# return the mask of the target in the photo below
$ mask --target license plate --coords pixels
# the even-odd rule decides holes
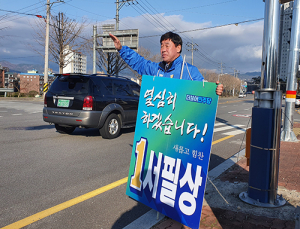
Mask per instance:
[[[58,103],[57,106],[60,107],[69,107],[70,100],[68,100],[58,99]]]

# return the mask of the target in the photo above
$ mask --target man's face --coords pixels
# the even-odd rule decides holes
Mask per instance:
[[[169,39],[161,42],[161,56],[163,60],[164,61],[168,64],[175,60],[180,54],[181,46],[182,45],[178,45],[177,48],[174,43]]]

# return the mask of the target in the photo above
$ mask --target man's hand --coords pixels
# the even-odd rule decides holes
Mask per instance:
[[[109,35],[113,41],[114,43],[115,48],[119,51],[120,49],[121,51],[122,46],[120,40],[115,36],[110,33],[109,34]]]
[[[219,80],[218,82],[217,80],[216,85],[217,83],[216,94],[220,96],[222,94],[223,90],[223,84],[220,84]]]

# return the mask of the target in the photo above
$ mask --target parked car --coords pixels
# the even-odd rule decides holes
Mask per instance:
[[[238,98],[242,98],[246,97],[246,94],[242,93],[239,93]]]
[[[295,103],[295,107],[299,107],[300,105],[300,95],[297,95],[296,98]]]
[[[44,122],[54,123],[57,132],[64,134],[70,134],[74,131],[76,127],[85,128],[99,128],[101,136],[104,138],[110,139],[118,137],[122,127],[134,126],[136,121],[139,100],[140,86],[134,82],[124,77],[119,77],[107,75],[94,75],[72,74],[57,74],[55,80],[46,94],[44,99],[43,118]]]

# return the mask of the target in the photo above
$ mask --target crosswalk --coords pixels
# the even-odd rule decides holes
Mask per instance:
[[[220,122],[216,122],[214,126],[214,133],[220,132],[223,135],[233,135],[244,134],[246,130],[247,127],[245,125],[239,124],[231,125],[233,124],[224,123]]]

